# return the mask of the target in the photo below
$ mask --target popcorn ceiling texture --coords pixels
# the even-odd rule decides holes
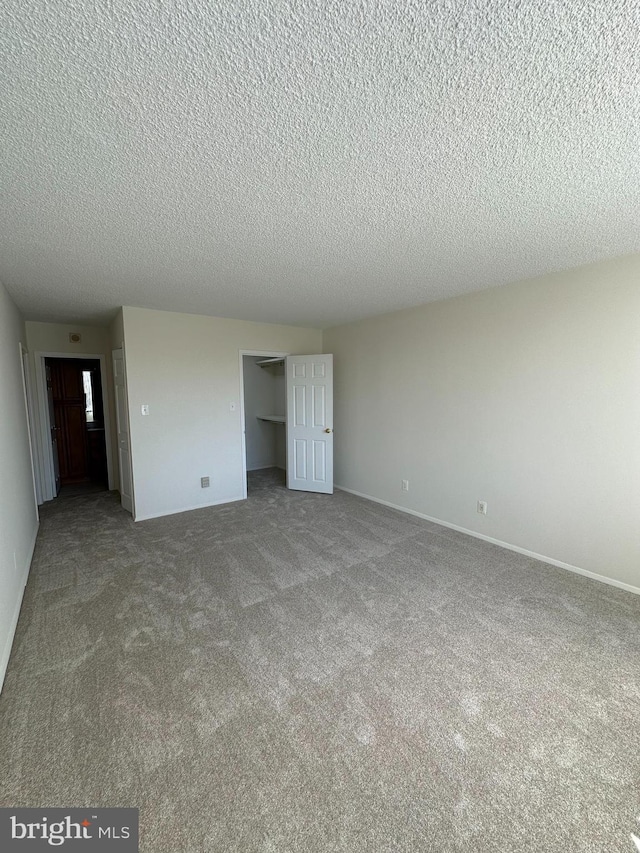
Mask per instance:
[[[640,4],[633,0],[511,2],[507,0],[389,0],[213,3],[203,0],[128,3],[123,0],[5,0],[0,15],[0,51],[4,62],[1,131],[0,277],[30,320],[101,321],[123,304],[275,322],[324,326],[640,250]]]

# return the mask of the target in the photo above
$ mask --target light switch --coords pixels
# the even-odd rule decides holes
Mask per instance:
[[[142,404],[141,407],[141,412],[143,416],[149,415],[149,405],[147,404]]]

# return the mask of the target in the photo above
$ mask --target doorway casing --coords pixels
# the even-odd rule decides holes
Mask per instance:
[[[50,439],[51,426],[47,401],[45,358],[96,360],[99,361],[102,387],[104,423],[109,491],[114,488],[114,463],[112,450],[111,415],[111,407],[109,399],[106,366],[106,358],[104,354],[53,352],[35,352],[34,357],[37,400],[36,404],[40,425],[38,436],[39,452],[35,461],[39,472],[41,498],[43,502],[51,500],[55,497],[55,480],[52,448]]]

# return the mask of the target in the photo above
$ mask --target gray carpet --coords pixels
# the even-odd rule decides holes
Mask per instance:
[[[42,509],[41,530],[0,707],[0,803],[15,806],[121,805],[141,808],[141,849],[147,853],[373,851],[599,851],[633,853],[632,831],[640,836],[640,598],[343,493],[325,496],[286,492],[276,471],[252,474],[249,501],[135,524],[109,493],[61,499]]]

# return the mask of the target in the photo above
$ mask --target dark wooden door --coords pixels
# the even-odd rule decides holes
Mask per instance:
[[[57,440],[57,456],[61,485],[79,484],[90,481],[105,487],[108,485],[102,387],[99,362],[95,360],[48,358],[46,362],[48,390],[53,408],[54,434]],[[85,393],[85,380],[90,394],[91,406],[88,412],[88,399]]]
[[[82,362],[71,360],[52,359],[48,361],[51,370],[51,384],[58,441],[58,454],[61,485],[75,484],[89,480],[89,460],[86,415],[86,406],[82,376]]]

